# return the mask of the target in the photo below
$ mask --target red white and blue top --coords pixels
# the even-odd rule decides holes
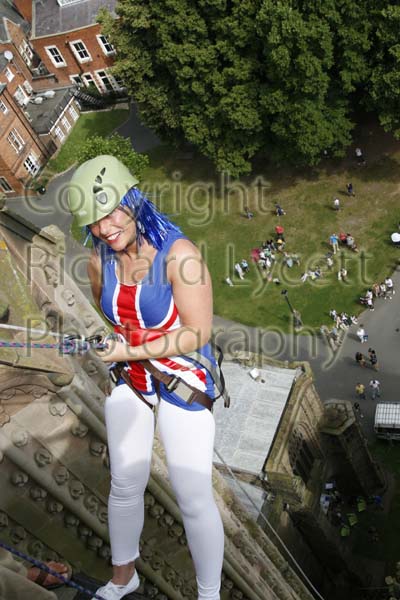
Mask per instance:
[[[181,326],[179,315],[172,293],[172,287],[167,278],[167,255],[173,243],[178,239],[183,238],[182,234],[170,230],[163,246],[156,254],[149,270],[143,279],[136,284],[129,285],[120,283],[117,274],[117,260],[103,262],[102,267],[103,283],[101,297],[101,307],[104,314],[114,325],[115,332],[121,334],[130,346],[138,346],[157,338]],[[162,372],[179,377],[187,383],[214,398],[214,386],[212,378],[207,370],[196,361],[187,356],[180,355],[170,357],[151,359],[151,363]],[[145,395],[155,393],[154,379],[138,361],[127,362],[127,370],[135,388]],[[160,383],[160,396],[167,401],[188,410],[204,410],[203,406],[197,403],[189,405],[177,395],[166,390],[165,385]],[[210,343],[196,350],[216,365],[210,346]]]

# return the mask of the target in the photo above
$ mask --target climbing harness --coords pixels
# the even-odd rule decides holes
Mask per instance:
[[[0,546],[9,552],[18,557],[29,562],[41,570],[57,578],[61,581],[66,585],[75,589],[82,593],[86,594],[91,598],[99,600],[104,600],[104,598],[95,594],[95,593],[68,579],[56,571],[50,568],[45,564],[38,560],[31,557],[16,549],[1,541],[0,542]]]
[[[154,378],[158,388],[161,382],[169,393],[174,392],[189,405],[195,402],[203,406],[212,412],[214,401],[220,397],[224,397],[224,405],[227,409],[230,405],[230,398],[225,385],[225,380],[221,368],[223,357],[222,350],[217,346],[214,347],[219,352],[217,361],[218,371],[208,358],[197,352],[190,353],[184,357],[194,360],[206,369],[210,374],[219,393],[214,399],[203,392],[192,386],[179,377],[170,375],[162,371],[153,365],[150,360],[144,360],[138,361]],[[120,362],[110,366],[110,375],[114,383],[116,384],[121,378],[141,400],[153,410],[154,408],[145,398],[141,392],[135,388],[125,368],[126,363]],[[159,389],[157,393],[159,396]]]

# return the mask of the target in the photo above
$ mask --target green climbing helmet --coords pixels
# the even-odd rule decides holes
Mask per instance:
[[[71,179],[68,190],[68,207],[74,218],[73,224],[80,228],[91,224],[110,214],[120,203],[122,199],[129,189],[138,184],[138,180],[132,175],[125,165],[113,156],[109,155],[100,155],[87,161],[78,167]]]

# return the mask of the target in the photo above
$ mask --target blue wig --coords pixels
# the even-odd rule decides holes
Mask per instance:
[[[146,198],[138,188],[132,187],[123,197],[119,206],[128,208],[131,212],[136,223],[137,237],[138,248],[142,245],[144,240],[157,249],[161,250],[169,232],[172,231],[182,233],[179,227],[170,221],[167,216],[159,212],[153,203]],[[86,242],[91,238],[95,249],[100,255],[103,260],[111,259],[115,256],[115,251],[102,241],[92,235],[89,226],[86,226]]]

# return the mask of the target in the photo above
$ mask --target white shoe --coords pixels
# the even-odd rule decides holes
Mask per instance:
[[[100,588],[95,592],[96,596],[100,596],[104,600],[119,600],[125,596],[137,590],[140,585],[140,581],[136,571],[135,572],[130,581],[125,585],[118,585],[110,581],[104,586]]]

